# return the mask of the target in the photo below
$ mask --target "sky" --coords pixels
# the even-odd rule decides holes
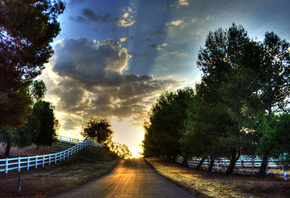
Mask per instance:
[[[273,31],[283,39],[290,40],[290,11],[290,0],[157,0],[67,0],[66,9],[59,19],[62,30],[52,43],[54,53],[41,76],[47,87],[46,100],[51,102],[55,108],[56,116],[61,126],[59,131],[60,135],[78,138],[83,138],[80,134],[83,124],[93,117],[110,120],[114,134],[113,141],[128,145],[134,156],[138,156],[138,152],[142,152],[140,145],[144,135],[143,125],[150,109],[160,94],[165,91],[173,91],[187,87],[194,88],[194,84],[200,81],[202,74],[196,65],[198,50],[203,47],[208,33],[221,27],[227,30],[233,23],[243,26],[251,38],[262,42],[265,32]]]

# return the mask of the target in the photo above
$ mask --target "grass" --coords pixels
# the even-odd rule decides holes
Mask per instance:
[[[173,181],[173,182],[187,190],[193,194],[199,197],[268,197],[290,197],[290,181],[285,181],[280,177],[270,176],[264,179],[258,179],[255,175],[249,174],[242,175],[238,174],[227,175],[223,173],[211,173],[201,170],[196,170],[191,168],[187,168],[183,167],[178,164],[169,162],[168,160],[159,158],[146,158],[147,162],[148,162],[154,167],[157,172]]]
[[[34,169],[33,168],[28,171],[22,169],[21,172],[12,171],[7,174],[3,173],[0,173],[0,197],[16,197],[17,191],[17,186],[19,175],[22,175],[21,192],[21,197],[46,197],[90,181],[110,171],[120,160],[117,156],[106,149],[102,148],[90,146],[64,161],[48,166],[48,165]],[[72,145],[62,143],[58,143],[50,148],[42,148],[38,151],[35,151],[35,148],[29,148],[18,150],[18,152],[24,154],[21,156],[30,156],[32,151],[34,155],[57,152],[67,149],[67,147]]]
[[[73,146],[75,146],[74,145],[66,143],[62,143],[57,141],[58,142],[54,143],[52,147],[39,147],[39,149],[36,149],[37,146],[35,145],[29,147],[23,148],[22,149],[17,147],[11,147],[10,152],[10,156],[8,157],[16,157],[20,156],[21,157],[27,156],[44,155],[42,154],[56,153],[67,149]],[[6,145],[4,145],[0,144],[0,158],[6,158],[4,155],[6,147]]]

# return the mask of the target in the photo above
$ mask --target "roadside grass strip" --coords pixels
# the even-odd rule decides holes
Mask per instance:
[[[196,170],[191,168],[187,168],[180,165],[176,163],[171,162],[166,159],[154,157],[146,158],[146,159],[155,169],[158,173],[168,178],[185,189],[189,191],[193,194],[199,197],[290,197],[290,181],[285,181],[281,178],[273,176],[268,176],[267,178],[261,179],[258,178],[254,175],[249,174],[245,175],[237,174],[226,175],[225,173],[219,173],[217,172],[211,173],[201,170]]]

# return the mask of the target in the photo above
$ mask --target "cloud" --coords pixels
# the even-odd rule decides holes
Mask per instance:
[[[175,21],[172,21],[172,22],[165,24],[167,25],[180,26],[184,21],[180,19],[179,19]]]
[[[191,19],[191,22],[196,23],[197,22],[197,18],[195,17]]]
[[[170,7],[174,9],[174,8],[178,8],[189,7],[190,5],[188,0],[178,0],[178,1],[170,5]]]
[[[53,69],[56,72],[60,75],[76,78],[83,80],[98,81],[103,81],[114,76],[117,80],[122,72],[127,69],[129,56],[128,57],[127,49],[121,48],[121,44],[119,42],[109,39],[102,41],[98,41],[96,48],[93,48],[94,43],[90,41],[86,38],[80,38],[75,40],[73,39],[67,40],[63,40],[55,46],[55,59],[56,63]]]
[[[134,52],[129,52],[129,54],[135,57],[145,57],[149,55],[148,51],[147,53],[138,54]]]
[[[99,14],[95,14],[95,12],[89,8],[84,8],[82,11],[82,15],[84,16],[77,16],[76,19],[72,17],[70,17],[70,21],[71,20],[78,22],[88,22],[105,23],[117,23],[121,22],[121,18],[117,17],[118,18],[112,18],[110,14],[101,15]]]
[[[206,20],[213,20],[214,18],[209,14],[206,18]]]
[[[128,27],[133,25],[133,23],[134,25],[136,21],[134,20],[134,16],[135,12],[133,12],[132,8],[128,7],[125,9],[123,9],[124,14],[122,15],[121,19],[118,23],[119,26],[124,27]]]
[[[82,16],[77,16],[76,18],[72,17],[70,17],[70,20],[82,23],[88,23],[92,22],[99,23],[113,23],[118,25],[119,26],[124,27],[128,27],[132,25],[136,22],[134,19],[134,13],[130,7],[125,8],[127,9],[123,9],[124,14],[120,17],[113,17],[109,14],[103,14],[105,15],[97,14],[91,9],[89,8],[84,8],[82,11]]]
[[[161,49],[169,44],[166,43],[161,44],[163,45],[149,45],[149,48],[157,50],[163,50]]]
[[[123,42],[127,41],[128,38],[126,37],[122,37],[121,36],[120,41]]]
[[[188,0],[179,0],[178,3],[180,6],[187,6],[185,7],[189,6],[189,4]]]
[[[46,99],[52,102],[56,109],[58,118],[60,121],[62,131],[69,130],[78,130],[81,125],[91,117],[108,118],[115,117],[119,119],[129,118],[135,123],[141,125],[147,115],[148,109],[162,91],[173,89],[181,85],[181,82],[171,79],[162,80],[154,78],[153,75],[147,75],[123,74],[128,68],[128,62],[131,56],[145,56],[148,54],[141,54],[129,53],[126,48],[122,48],[120,43],[111,39],[94,42],[86,38],[80,38],[76,39],[67,39],[57,42],[54,48],[55,52],[49,64],[46,65],[46,69],[43,74],[43,78],[48,88]],[[165,46],[168,44],[164,44],[160,46]]]
[[[135,36],[132,36],[128,37],[121,37],[120,40],[122,42],[130,41],[131,39],[131,41],[136,39],[133,37]]]

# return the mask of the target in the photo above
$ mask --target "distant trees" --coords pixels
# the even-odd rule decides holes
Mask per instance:
[[[129,149],[127,145],[114,142],[109,142],[104,146],[107,148],[112,152],[119,156],[121,158],[126,159],[130,159],[132,157],[132,153]]]
[[[84,126],[83,130],[80,134],[86,139],[94,140],[103,145],[106,143],[111,141],[112,140],[113,132],[110,128],[111,126],[110,122],[105,119],[93,118],[92,117],[89,121],[84,124]]]
[[[41,73],[44,68],[43,64],[46,63],[53,53],[52,47],[48,44],[56,37],[60,30],[60,25],[57,19],[58,15],[64,12],[65,5],[62,1],[38,0],[29,0],[25,1],[17,0],[5,0],[0,3],[0,77],[0,133],[4,127],[13,128],[17,128],[25,124],[27,120],[27,116],[31,114],[31,99],[28,92],[28,88],[34,78]]]
[[[166,106],[166,110],[174,107],[174,102],[163,103],[171,98],[161,95],[149,114],[149,122],[145,123],[144,127],[146,131],[143,143],[145,157],[156,154],[169,155],[181,154],[185,157],[194,156],[204,158],[210,157],[213,166],[213,160],[223,156],[231,160],[227,173],[232,173],[236,162],[241,154],[262,155],[263,161],[259,174],[259,176],[264,178],[269,156],[278,157],[284,153],[289,153],[288,144],[283,140],[288,140],[287,130],[289,122],[288,112],[289,108],[289,71],[290,49],[289,43],[281,39],[273,32],[266,32],[264,42],[256,42],[250,39],[243,27],[234,24],[227,30],[220,29],[209,33],[206,39],[205,48],[201,48],[198,54],[197,66],[203,71],[202,81],[195,88],[194,96],[189,100],[183,99],[182,103],[188,103],[185,109],[177,108],[177,112],[170,114],[171,111],[164,111],[161,107]],[[178,142],[177,146],[173,148],[176,153],[162,152],[166,144],[172,144],[168,137],[174,137]],[[177,114],[182,122],[173,122]],[[289,160],[289,155],[284,156],[284,161]],[[163,123],[165,131],[159,130]],[[156,119],[159,112],[165,112]]]
[[[124,158],[131,158],[132,154],[127,145],[118,143],[112,141],[112,139],[114,132],[110,129],[111,125],[109,121],[105,119],[95,118],[92,117],[90,120],[83,125],[83,129],[81,133],[80,134],[87,140],[93,140],[99,143],[104,147],[109,149],[112,152],[116,153],[119,157]]]

